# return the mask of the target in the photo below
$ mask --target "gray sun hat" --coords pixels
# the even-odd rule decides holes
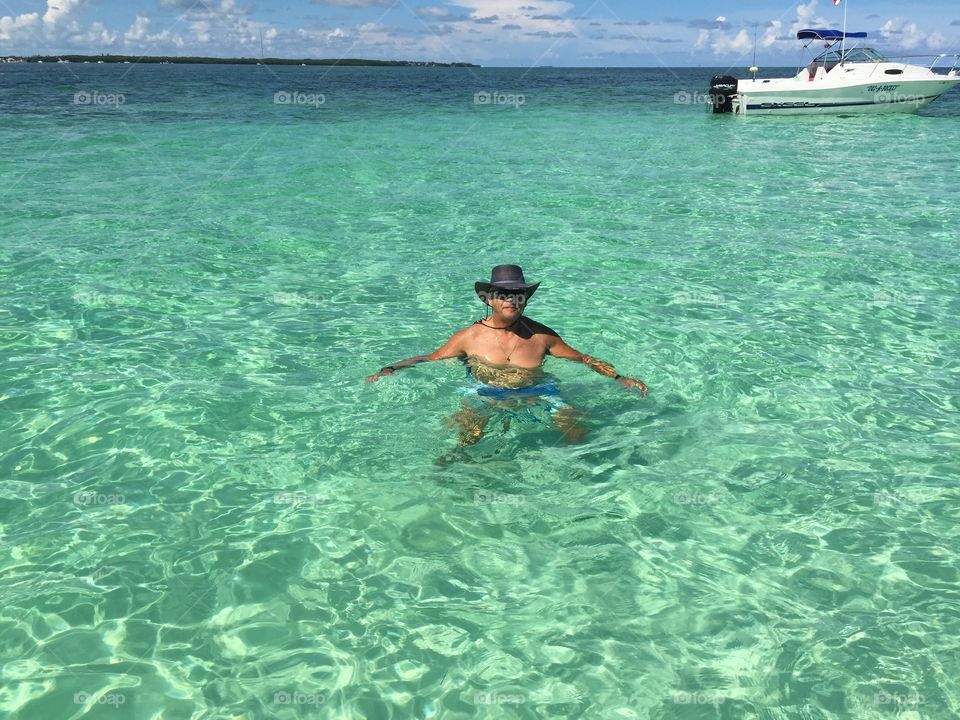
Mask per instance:
[[[495,289],[523,292],[528,299],[532,296],[541,282],[531,283],[526,283],[521,266],[506,264],[495,266],[491,272],[490,282],[480,281],[475,282],[475,292],[485,303],[489,294]]]

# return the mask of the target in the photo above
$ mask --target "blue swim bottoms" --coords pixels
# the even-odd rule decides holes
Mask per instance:
[[[522,388],[505,388],[482,383],[478,383],[465,389],[464,397],[477,399],[486,407],[492,407],[519,418],[524,417],[540,422],[534,411],[538,407],[551,415],[567,405],[560,396],[560,389],[556,381],[546,381],[536,385]]]
[[[552,396],[558,396],[560,391],[558,385],[554,382],[545,382],[533,386],[521,388],[504,388],[481,383],[474,390],[477,395],[498,399],[506,399],[521,396],[535,396],[539,397]]]

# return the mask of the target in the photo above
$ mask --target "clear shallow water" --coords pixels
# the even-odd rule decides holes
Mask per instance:
[[[711,117],[699,106],[673,103],[675,92],[704,92],[713,70],[452,70],[72,65],[0,69],[0,353],[0,644],[2,713],[17,717],[221,717],[944,718],[960,714],[958,622],[958,269],[960,94],[955,92],[918,117],[740,119]],[[590,414],[587,442],[565,446],[544,422],[495,423],[464,464],[434,465],[455,443],[443,420],[459,408],[464,371],[455,362],[422,366],[371,386],[361,378],[388,362],[431,350],[481,314],[471,286],[500,262],[518,262],[542,285],[528,311],[575,346],[648,381],[652,394],[642,401],[582,367],[548,360],[568,401]],[[521,107],[474,104],[483,91],[525,96]],[[325,95],[318,106],[273,103],[277,91]]]

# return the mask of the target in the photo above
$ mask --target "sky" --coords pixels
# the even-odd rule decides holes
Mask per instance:
[[[827,0],[792,1],[774,0],[639,2],[624,0],[313,0],[0,0],[0,55],[67,54],[199,55],[217,57],[258,57],[262,49],[266,57],[356,58],[471,62],[487,66],[732,66],[752,64],[755,39],[758,66],[796,65],[801,48],[795,31],[808,27],[842,28],[844,9]],[[848,5],[848,30],[870,32],[869,44],[888,55],[942,52],[960,53],[960,4],[957,0],[909,3],[886,0],[852,0]]]

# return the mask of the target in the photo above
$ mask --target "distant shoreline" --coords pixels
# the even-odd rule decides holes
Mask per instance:
[[[318,59],[304,58],[298,59],[276,58],[223,58],[192,56],[142,56],[120,55],[83,55],[65,54],[60,55],[8,56],[0,57],[0,62],[27,63],[58,63],[62,62],[100,64],[132,63],[149,64],[231,64],[254,65],[321,65],[415,67],[481,67],[474,64],[461,62],[445,63],[426,61],[379,60],[349,58],[331,59]]]

